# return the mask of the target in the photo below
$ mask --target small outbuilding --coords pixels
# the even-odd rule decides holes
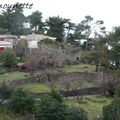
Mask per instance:
[[[38,43],[42,40],[47,39],[51,39],[49,40],[55,41],[57,39],[55,37],[51,37],[46,35],[40,34],[33,34],[35,33],[28,35],[27,34],[26,39],[28,43],[28,47],[31,48],[38,48]]]

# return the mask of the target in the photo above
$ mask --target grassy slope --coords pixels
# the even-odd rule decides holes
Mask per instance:
[[[25,84],[18,87],[21,87],[26,90],[29,90],[34,93],[45,93],[50,91],[50,89],[47,85],[47,84],[33,83],[28,83],[30,84]]]
[[[6,114],[0,113],[0,120],[13,120],[12,117]]]
[[[80,64],[76,65],[67,65],[62,68],[57,69],[60,70],[64,72],[82,72],[86,71],[91,72],[95,72],[95,65],[83,64]]]
[[[4,74],[0,74],[0,82],[2,82],[4,80],[9,81],[13,80],[22,79],[26,77],[24,76],[28,74],[24,72],[14,71],[16,72],[9,72]]]
[[[71,99],[65,100],[65,104],[69,105],[70,106],[79,106],[83,108],[84,110],[88,112],[88,117],[89,119],[87,120],[93,120],[94,117],[98,115],[102,115],[102,110],[103,106],[110,104],[112,100],[112,98],[108,98],[101,96],[86,96],[84,97],[91,99],[89,100],[88,100],[84,98],[83,98],[82,102],[86,102],[85,103],[81,103],[80,100],[75,99]],[[0,120],[13,120],[12,116],[9,114],[3,113],[5,112],[0,110]],[[18,119],[21,120],[19,118],[17,119],[17,118],[15,119],[14,120],[18,120]],[[97,102],[92,102],[95,101]]]
[[[108,101],[102,103],[96,102],[92,102],[88,100],[87,99],[87,103],[83,104],[79,104],[77,100],[73,99],[68,100],[67,99],[66,104],[71,105],[78,105],[84,108],[88,113],[90,120],[92,120],[93,116],[100,114],[102,114],[102,107],[105,105],[110,103],[111,101],[111,99],[108,99],[104,97],[100,99],[104,100],[104,99]],[[93,65],[84,64],[81,64],[77,65],[69,65],[68,67],[68,65],[62,68],[56,69],[59,70],[66,72],[80,72],[78,71],[84,72],[82,71],[94,72],[95,68],[95,66]],[[35,93],[39,93],[48,92],[50,91],[49,87],[45,84],[41,84],[36,83],[32,84],[26,84],[19,86],[22,87],[25,89],[30,90]],[[25,78],[26,73],[22,72],[12,72],[8,73],[5,74],[1,75],[0,76],[0,83],[3,80],[12,80]],[[5,113],[0,112],[0,120],[12,120],[12,117],[9,115],[3,114]],[[83,85],[85,87],[90,87],[92,86],[91,83],[84,82]],[[98,100],[98,98],[94,98],[93,96],[90,96],[91,99],[95,99]]]
[[[84,110],[88,112],[88,116],[89,120],[93,120],[94,117],[100,115],[102,115],[102,110],[103,106],[110,104],[112,100],[112,98],[108,98],[101,96],[87,96],[87,98],[91,99],[89,100],[88,100],[84,98],[81,103],[80,100],[73,99],[69,99],[65,101],[66,104],[70,106],[74,106],[74,105],[82,107]]]
[[[7,112],[7,110],[3,109],[1,105],[0,106],[0,120],[13,120],[13,119],[10,113]],[[16,119],[15,118],[15,120],[16,120]]]
[[[28,84],[24,84],[17,87],[19,87],[24,88],[22,89],[28,90],[34,93],[46,93],[50,92],[50,88],[49,85],[40,83],[26,83]],[[87,88],[95,86],[91,83],[86,81],[85,81],[83,81],[81,88]],[[59,88],[59,87],[58,86],[58,88]]]

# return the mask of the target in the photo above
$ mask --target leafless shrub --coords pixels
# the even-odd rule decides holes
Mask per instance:
[[[29,58],[29,60],[26,65],[27,65],[27,68],[32,71],[38,68],[38,67],[44,69],[46,69],[48,66],[61,67],[65,64],[70,63],[74,62],[73,61],[72,55],[71,57],[68,53],[67,55],[66,52],[60,48],[58,48],[54,45],[50,45],[40,44],[38,49],[33,49],[28,53],[27,54]]]
[[[59,80],[50,82],[49,85],[51,88],[52,89],[54,89],[66,92],[66,100],[67,98],[67,93],[72,90],[76,90],[76,92],[78,88],[79,90],[82,86],[82,80],[79,76],[75,74],[76,75],[67,74],[69,75],[64,75],[59,78]]]
[[[102,87],[103,92],[107,95],[112,96],[114,95],[115,89],[118,84],[120,84],[120,79],[116,76],[112,75],[114,74],[106,73],[102,73],[102,72],[98,75],[98,79],[96,80],[95,81],[96,86],[98,87]]]

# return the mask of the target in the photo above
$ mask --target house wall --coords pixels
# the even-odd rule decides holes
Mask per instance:
[[[0,38],[0,41],[4,41],[4,38]]]
[[[16,45],[17,37],[18,36],[10,35],[0,35],[0,41],[4,41],[12,43],[13,47],[14,46]]]
[[[28,41],[28,47],[31,48],[38,48],[38,41]]]
[[[40,34],[29,34],[31,35],[27,35],[26,38],[26,39],[28,43],[28,47],[31,48],[38,48],[38,42],[44,39],[48,39],[46,38],[53,40],[54,42],[56,38],[44,35]]]
[[[6,49],[4,47],[0,47],[0,52],[2,52]]]
[[[2,52],[6,49],[9,48],[13,49],[13,48],[12,44],[7,44],[5,45],[0,45],[0,52]]]

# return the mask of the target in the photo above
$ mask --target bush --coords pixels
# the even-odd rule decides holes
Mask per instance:
[[[61,96],[57,92],[53,90],[52,93],[48,94],[50,95],[45,95],[41,97],[41,99],[38,103],[37,105],[36,103],[36,109],[34,114],[36,119],[39,120],[88,120],[87,115],[87,114],[83,109],[76,107],[70,108],[66,106],[63,102],[63,100]]]
[[[68,108],[66,118],[65,120],[88,120],[87,114],[82,108],[76,107],[70,107],[72,108]]]
[[[4,80],[2,84],[0,84],[0,99],[7,99],[11,98],[12,93],[13,89],[12,87],[11,89],[11,87],[7,85],[5,81]]]
[[[10,69],[10,68],[14,68],[16,64],[16,56],[13,50],[11,49],[6,49],[2,54],[2,61],[4,66]]]
[[[32,96],[27,92],[20,88],[18,88],[13,92],[11,100],[12,107],[11,105],[12,110],[16,113],[20,113],[25,114],[26,112],[31,113],[33,112],[34,108],[34,102],[35,102]]]
[[[115,93],[116,97],[120,97],[120,85],[118,85],[115,91]]]
[[[104,107],[103,110],[103,120],[120,120],[120,99],[116,98],[111,104]]]
[[[0,66],[0,74],[4,74],[6,71],[3,67]]]
[[[110,105],[105,106],[103,109],[103,116],[104,120],[120,120],[120,87],[118,84],[118,88],[117,86],[115,93],[115,97],[113,101]]]
[[[48,94],[51,96],[59,102],[63,102],[63,98],[62,97],[57,91],[53,90],[52,89],[51,93]]]
[[[66,106],[61,102],[60,102],[49,95],[46,95],[42,97],[40,102],[37,104],[35,113],[33,114],[35,114],[35,118],[38,120],[65,120],[65,116]]]
[[[44,39],[39,42],[41,43],[50,44],[48,45],[52,44],[55,44],[55,41],[47,38],[48,39]]]

